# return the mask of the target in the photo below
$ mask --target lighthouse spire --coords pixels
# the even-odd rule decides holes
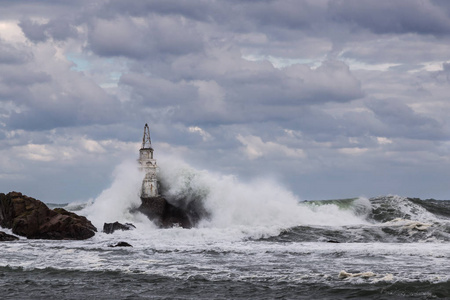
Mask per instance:
[[[142,148],[140,149],[152,149],[150,134],[149,127],[147,123],[146,123],[144,127],[144,132],[142,144]]]

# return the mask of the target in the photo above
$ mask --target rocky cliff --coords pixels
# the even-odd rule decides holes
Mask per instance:
[[[44,203],[40,201],[17,192],[11,192],[7,194],[0,193],[0,226],[12,229],[12,233],[32,239],[50,239],[59,240],[63,239],[78,240],[86,239],[94,236],[97,229],[93,226],[91,222],[84,217],[60,208],[52,210],[47,207]]]

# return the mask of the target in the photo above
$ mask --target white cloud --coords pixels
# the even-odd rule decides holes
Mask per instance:
[[[67,164],[79,164],[81,160],[82,162],[100,160],[105,156],[112,156],[123,155],[128,152],[131,153],[133,150],[138,149],[137,143],[129,143],[116,140],[94,140],[81,136],[76,136],[69,138],[58,136],[51,136],[52,142],[44,144],[28,143],[24,145],[17,146],[13,146],[8,154],[12,160],[62,163]]]
[[[377,141],[380,145],[384,145],[391,144],[394,142],[392,140],[385,137],[376,137]]]
[[[0,22],[0,38],[6,41],[14,44],[19,43],[23,43],[27,40],[21,29],[18,25],[18,22],[15,20],[3,20],[1,21]]]
[[[189,128],[188,126],[188,131],[192,133],[196,133],[200,135],[202,137],[203,141],[206,141],[212,138],[212,136],[207,132],[201,128],[197,126],[190,126]]]
[[[243,151],[250,159],[267,158],[275,159],[280,158],[287,157],[297,159],[306,157],[304,151],[301,149],[290,148],[284,145],[273,142],[264,142],[260,137],[251,135],[243,136],[239,134],[236,138],[244,145]]]
[[[370,149],[364,148],[354,147],[352,148],[344,148],[338,149],[338,153],[339,152],[343,154],[350,155],[361,155],[368,151]]]

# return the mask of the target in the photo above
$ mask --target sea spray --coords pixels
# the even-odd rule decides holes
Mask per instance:
[[[370,213],[372,209],[369,199],[362,197],[357,198],[332,200],[316,201],[305,201],[300,204],[313,212],[304,219],[304,225],[334,226],[338,226],[362,224],[368,224],[367,217]]]
[[[110,187],[101,192],[101,194],[94,200],[92,204],[86,206],[80,213],[87,216],[98,228],[102,228],[104,222],[114,222],[116,221],[123,222],[131,220],[135,218],[130,212],[131,209],[140,205],[140,201],[139,192],[144,174],[139,170],[136,162],[131,160],[127,160],[118,165],[113,172],[113,181]]]
[[[243,232],[248,237],[256,238],[269,235],[277,235],[283,229],[298,225],[300,221],[298,211],[298,198],[275,182],[267,179],[258,179],[248,183],[242,183],[234,176],[196,170],[182,162],[171,159],[161,161],[161,181],[170,185],[166,192],[171,196],[182,195],[188,199],[197,199],[201,197],[204,207],[209,213],[209,217],[203,220],[197,227],[202,228],[209,228],[224,229],[235,232],[232,234],[240,236]]]
[[[244,183],[234,176],[196,170],[183,162],[172,158],[168,159],[162,158],[160,162],[160,180],[166,187],[166,193],[174,198],[201,199],[206,210],[210,213],[210,217],[202,221],[198,227],[205,228],[238,228],[249,233],[271,234],[278,234],[281,230],[301,225],[313,224],[324,225],[333,225],[366,224],[365,218],[372,208],[367,198],[353,199],[349,209],[341,209],[335,202],[327,205],[311,207],[300,202],[299,198],[282,185],[272,179],[260,178]]]
[[[188,234],[183,230],[174,229],[173,234],[182,235],[237,239],[246,238],[257,238],[277,235],[282,231],[296,226],[307,225],[339,226],[361,224],[366,223],[365,218],[360,212],[360,207],[371,206],[366,198],[355,199],[348,209],[344,209],[333,203],[318,205],[306,204],[282,185],[272,179],[260,178],[247,182],[240,181],[237,177],[230,175],[224,175],[203,170],[197,170],[181,160],[163,156],[158,159],[160,170],[158,176],[163,188],[164,196],[173,201],[184,201],[184,203],[172,203],[183,207],[190,201],[200,201],[208,215]],[[130,209],[138,207],[140,203],[139,192],[141,183],[144,176],[138,169],[137,163],[133,161],[126,161],[117,167],[113,175],[113,183],[96,198],[93,204],[85,208],[82,213],[92,220],[96,226],[102,226],[104,222],[126,222],[149,223],[148,219],[140,213],[130,213]],[[155,227],[147,224],[145,230],[154,231]]]

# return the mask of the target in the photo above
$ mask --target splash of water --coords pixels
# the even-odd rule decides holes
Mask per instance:
[[[335,226],[366,223],[363,216],[350,209],[343,209],[333,203],[318,206],[304,205],[296,195],[272,179],[257,179],[250,182],[241,182],[234,176],[218,174],[202,170],[197,170],[180,160],[169,157],[160,157],[158,160],[160,167],[159,179],[163,185],[165,195],[177,201],[192,201],[199,198],[204,207],[209,213],[209,217],[200,222],[197,229],[210,229],[234,231],[252,237],[277,235],[282,230],[301,225],[331,225]],[[98,226],[106,222],[150,222],[140,213],[130,214],[130,209],[140,205],[139,190],[144,175],[138,169],[136,162],[127,161],[119,165],[114,172],[114,180],[111,186],[100,194],[95,200],[93,204],[84,209],[84,214]],[[359,199],[360,205],[367,205],[368,199]],[[176,203],[182,207],[184,203]]]
[[[102,227],[104,222],[113,222],[117,221],[121,222],[125,222],[136,219],[130,212],[130,209],[134,208],[140,205],[140,201],[139,192],[144,174],[139,170],[135,161],[127,160],[116,167],[113,173],[113,181],[110,187],[104,190],[93,202],[89,204],[79,213],[87,216],[98,228]]]
[[[334,204],[323,205],[315,207],[299,204],[300,199],[290,191],[272,179],[258,179],[245,183],[240,181],[234,176],[229,176],[196,170],[184,163],[171,159],[161,161],[161,179],[165,184],[170,183],[170,187],[167,192],[171,195],[182,195],[188,199],[202,197],[205,208],[211,213],[211,217],[200,223],[199,227],[208,227],[225,228],[235,226],[250,227],[287,228],[300,225],[338,225],[359,224],[364,223],[360,207],[364,207],[364,217],[370,208],[370,202],[364,198],[356,199],[352,208],[345,210]]]

